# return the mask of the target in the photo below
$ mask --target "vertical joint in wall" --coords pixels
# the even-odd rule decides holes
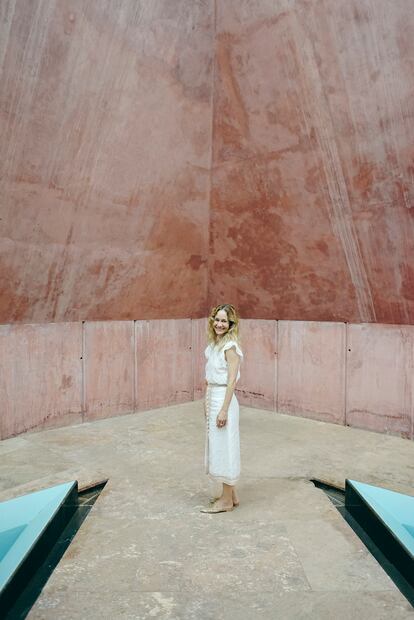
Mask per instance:
[[[348,388],[347,384],[348,374],[348,361],[349,357],[348,352],[348,324],[346,321],[345,326],[345,342],[344,353],[345,357],[344,362],[344,426],[347,426],[347,394]]]
[[[82,373],[81,372],[82,379],[82,383],[81,406],[82,422],[86,421],[85,420],[86,412],[86,340],[85,325],[85,321],[82,321],[82,346],[81,351]]]
[[[137,410],[137,339],[136,332],[137,328],[136,321],[135,319],[133,322],[133,411],[136,412]]]

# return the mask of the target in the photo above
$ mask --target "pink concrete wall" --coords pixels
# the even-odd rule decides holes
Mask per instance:
[[[136,321],[136,366],[137,370],[136,397],[136,409],[145,409],[189,401],[193,400],[192,328],[191,319],[183,319],[181,320],[170,320]]]
[[[40,325],[0,325],[0,438],[5,438],[30,430],[76,423],[82,421],[82,323],[63,323]]]
[[[211,237],[209,261],[209,305],[221,299],[234,303],[244,317],[272,319],[393,323],[414,324],[414,253],[413,114],[414,76],[412,60],[414,56],[414,16],[412,0],[281,1],[255,0],[217,0],[216,27],[213,155],[211,199]]]
[[[245,356],[241,368],[241,377],[237,387],[237,393],[240,403],[249,406],[272,410],[274,410],[276,405],[277,363],[277,333],[278,325],[276,321],[268,321],[245,319],[242,323],[242,349]]]
[[[0,326],[0,439],[30,430],[75,423],[203,398],[204,390],[204,356],[206,319],[167,320]],[[241,404],[267,409],[271,411],[353,426],[414,439],[414,326],[403,326],[256,320],[242,320],[242,345],[245,356],[237,391]]]
[[[0,440],[30,430],[76,423],[193,400],[195,389],[199,398],[202,393],[204,362],[199,354],[204,337],[202,321],[172,320],[100,322],[90,323],[61,323],[41,325],[0,325]],[[193,346],[197,350],[198,372],[194,370]]]
[[[84,323],[84,403],[85,419],[91,420],[110,416],[121,415],[135,410],[135,376],[134,321],[113,321],[109,322]]]
[[[205,365],[206,361],[204,353],[207,345],[207,320],[205,319],[192,320],[192,350],[193,372],[193,382],[194,390],[193,397],[195,400],[204,397],[205,391]]]
[[[213,3],[188,0],[121,0],[23,1],[9,0],[0,5],[0,323],[153,318],[168,318],[205,315],[208,240],[213,34]]]
[[[406,437],[412,437],[414,414],[414,326],[348,325],[347,371],[347,397],[346,424],[376,431],[396,434]]]
[[[342,323],[323,323],[296,321],[278,321],[278,359],[277,412],[302,416],[343,425],[345,421],[345,372],[346,326]]]

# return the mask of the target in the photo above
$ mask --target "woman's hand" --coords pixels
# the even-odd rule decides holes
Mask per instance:
[[[221,409],[217,417],[216,422],[217,427],[220,428],[225,426],[227,422],[227,411],[223,409]]]

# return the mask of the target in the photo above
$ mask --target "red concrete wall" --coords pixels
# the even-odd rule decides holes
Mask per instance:
[[[0,2],[0,323],[96,320],[201,318],[215,302],[227,300],[237,305],[243,318],[414,324],[414,112],[414,14],[411,0],[207,0],[132,0],[18,1]]]
[[[221,298],[237,305],[243,317],[328,321],[371,322],[405,324],[414,323],[414,105],[414,16],[412,0],[277,0],[217,0],[215,59],[214,115],[209,282],[209,303]]]
[[[213,34],[213,3],[188,0],[121,0],[25,1],[11,0],[0,3],[0,323],[176,317],[205,315],[207,271]]]

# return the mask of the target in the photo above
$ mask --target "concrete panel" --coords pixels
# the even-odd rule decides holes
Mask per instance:
[[[344,323],[330,323],[278,321],[278,367],[277,412],[296,415],[339,424],[345,424],[345,356],[346,332]]]
[[[241,404],[266,409],[275,410],[276,402],[277,342],[277,322],[273,321],[246,319],[241,321],[241,342],[244,358],[241,369],[241,377],[237,387],[237,395]]]
[[[412,230],[414,191],[412,172],[414,153],[412,110],[414,75],[412,69],[414,16],[412,0],[281,1],[257,0],[216,0],[216,47],[214,81],[214,131],[210,226],[209,303],[225,292],[245,317],[268,319],[397,323],[414,324],[414,237]]]
[[[0,326],[0,437],[3,439],[29,430],[77,423],[82,421],[82,323],[59,323],[44,325],[8,325]]]
[[[206,360],[204,355],[204,351],[207,345],[207,319],[203,318],[204,319],[196,319],[192,321],[192,345],[193,367],[193,386],[194,400],[204,397],[205,391],[205,368]]]
[[[347,390],[346,421],[347,425],[387,433],[397,434],[403,437],[412,437],[414,393],[414,326],[398,326],[363,324],[361,325],[348,325],[347,352]]]
[[[191,401],[193,392],[192,346],[192,328],[190,318],[180,320],[168,320],[136,321],[136,409],[141,410],[166,405]]]
[[[115,1],[105,0],[65,2],[8,0],[0,3],[0,112],[0,220],[0,322],[35,322],[89,320],[123,320],[204,316],[207,279],[207,268],[211,142],[211,104],[214,24],[213,3],[190,0]]]
[[[134,321],[111,321],[109,322],[93,322],[84,324],[84,330],[85,418],[89,420],[124,414],[134,410],[134,362],[135,358],[134,343]]]

